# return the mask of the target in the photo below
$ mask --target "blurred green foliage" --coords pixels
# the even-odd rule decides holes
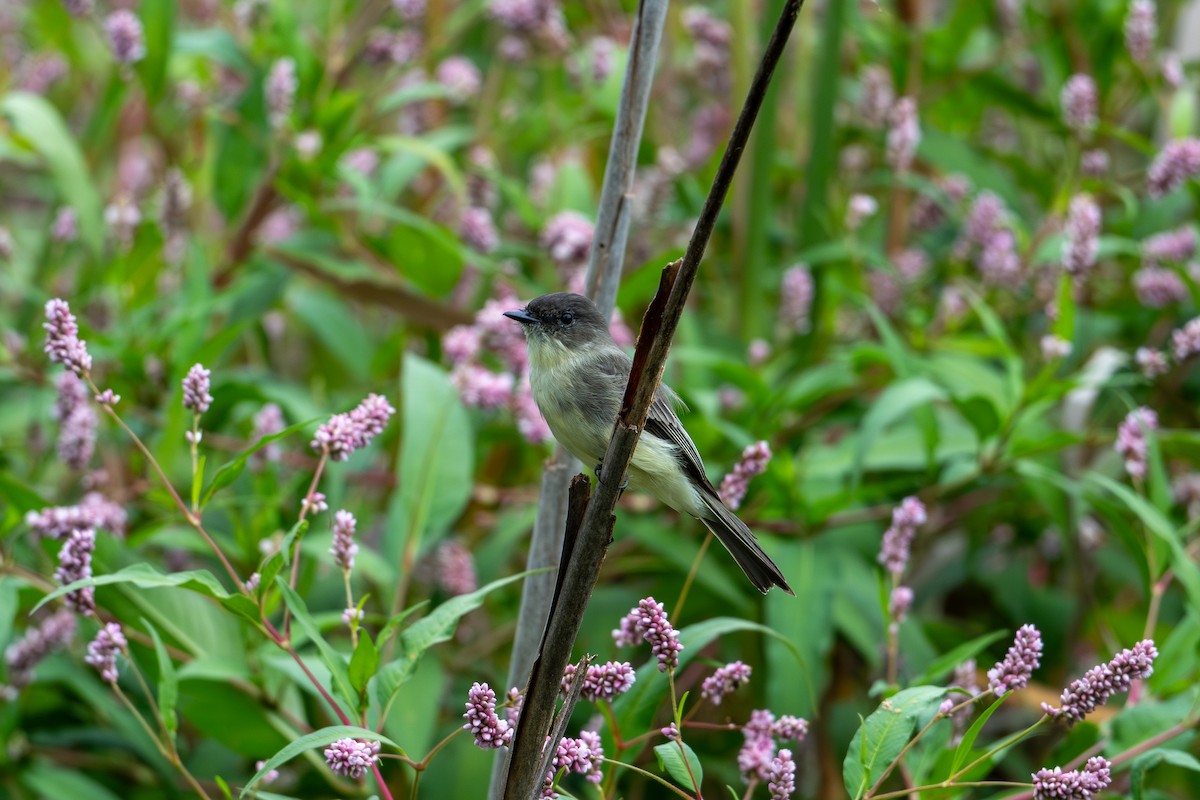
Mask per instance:
[[[12,645],[43,619],[60,544],[33,536],[25,515],[99,491],[128,512],[127,536],[99,535],[93,563],[102,618],[123,623],[148,696],[123,662],[120,686],[150,720],[155,698],[183,762],[211,796],[242,787],[273,754],[293,756],[269,791],[302,798],[378,791],[331,774],[319,749],[345,733],[297,662],[262,631],[291,609],[291,644],[318,683],[416,762],[459,726],[467,687],[504,676],[545,444],[522,400],[521,373],[491,351],[473,365],[513,382],[498,410],[460,399],[466,380],[443,337],[456,326],[498,327],[496,300],[557,290],[579,278],[580,262],[555,257],[547,225],[565,210],[593,218],[619,94],[633,4],[569,4],[521,30],[495,1],[315,3],[140,0],[145,57],[122,66],[105,39],[110,4],[27,0],[0,8],[0,391],[0,644]],[[802,797],[843,797],[842,776],[876,778],[910,732],[867,759],[854,759],[884,694],[922,725],[954,666],[973,656],[985,670],[1023,623],[1039,627],[1047,647],[1033,684],[995,710],[976,749],[1030,724],[1069,680],[1147,635],[1163,653],[1137,703],[1025,742],[990,759],[990,779],[1018,781],[1096,746],[1111,759],[1194,717],[1200,648],[1200,570],[1196,567],[1197,375],[1185,358],[1147,379],[1133,361],[1138,347],[1165,350],[1200,302],[1193,255],[1165,264],[1183,289],[1160,305],[1136,288],[1148,236],[1197,224],[1198,182],[1151,199],[1144,176],[1164,140],[1196,137],[1196,68],[1157,50],[1141,64],[1126,51],[1126,1],[910,2],[806,7],[679,331],[666,378],[693,409],[684,419],[715,480],[757,439],[776,454],[740,509],[797,592],[757,597],[721,551],[698,560],[703,531],[640,497],[627,497],[577,651],[641,662],[609,633],[642,596],[658,597],[683,633],[680,695],[731,659],[753,665],[751,684],[696,719],[741,724],[756,707],[810,719],[809,741],[796,748]],[[632,202],[636,210],[618,308],[632,325],[656,288],[660,266],[680,254],[779,2],[671,9]],[[158,798],[190,791],[177,769],[81,656],[97,625],[82,619],[76,642],[39,664],[35,680],[0,706],[0,795]],[[131,440],[99,410],[95,455],[77,469],[57,457],[56,369],[41,352],[42,305],[53,296],[69,300],[94,359],[95,383],[122,396],[117,410],[186,501],[202,500],[204,525],[242,579],[262,573],[254,601],[238,591]],[[296,521],[319,459],[307,444],[316,425],[377,391],[400,410],[373,444],[320,475],[329,508],[354,512],[361,546],[350,589],[366,616],[354,640],[341,618],[346,588],[330,559],[330,513]],[[889,657],[888,585],[876,557],[894,505],[910,494],[930,508],[905,579],[916,598]],[[1114,768],[1120,789],[1145,798],[1200,795],[1190,731]],[[888,166],[888,125],[870,122],[867,66],[918,102],[920,137],[911,171]],[[461,735],[437,754],[419,780],[421,797],[484,797],[492,758]],[[1020,274],[998,284],[962,244],[980,192],[1003,200]],[[1063,217],[1081,192],[1103,209],[1096,267],[1079,279],[1062,272]],[[626,740],[669,721],[668,687],[651,660],[613,711]],[[703,764],[706,794],[741,786],[737,730],[684,731]],[[1112,447],[1119,422],[1140,404],[1158,411],[1145,480],[1130,480]],[[180,382],[194,362],[212,368],[214,404],[202,417],[201,472],[194,477]],[[1081,133],[1064,122],[1059,92],[1073,73],[1095,77],[1099,122]],[[907,757],[913,779],[941,780],[955,756],[946,722]],[[480,590],[454,596],[444,580],[447,541],[469,551]],[[803,263],[816,284],[807,324],[790,312],[783,271]],[[253,456],[257,413],[274,402],[291,432]],[[605,796],[654,797],[662,788],[621,770]],[[388,760],[382,768],[396,797],[415,789],[413,769]],[[654,737],[622,758],[663,775]],[[1176,35],[1181,3],[1158,4],[1160,40]],[[846,210],[857,194],[873,196],[879,210],[856,224]],[[279,60],[294,64],[294,97],[279,107]],[[942,789],[925,796],[988,796],[998,790]],[[1062,358],[1043,351],[1047,335],[1071,344]],[[694,566],[695,584],[681,608],[675,600]],[[950,175],[966,178],[966,198],[947,190]],[[904,253],[919,252],[924,268],[904,271]],[[1107,154],[1104,171],[1086,167],[1093,151]],[[572,732],[596,710],[582,703]]]

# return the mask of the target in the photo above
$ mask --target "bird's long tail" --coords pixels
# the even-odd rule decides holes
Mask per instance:
[[[706,513],[700,519],[718,539],[734,559],[745,574],[758,590],[765,594],[774,584],[789,594],[795,595],[779,568],[762,549],[753,533],[717,496],[708,492],[699,492]]]

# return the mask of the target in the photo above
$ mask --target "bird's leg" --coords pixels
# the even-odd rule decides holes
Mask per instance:
[[[601,473],[603,465],[603,461],[601,460],[594,466],[594,473],[599,481],[602,483]],[[628,479],[626,478],[618,487],[618,501],[620,499],[628,485]]]

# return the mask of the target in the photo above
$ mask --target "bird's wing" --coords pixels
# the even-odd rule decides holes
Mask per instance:
[[[716,494],[705,473],[702,459],[695,445],[676,414],[676,407],[687,409],[685,405],[676,393],[665,384],[661,383],[651,404],[644,432],[675,445],[676,458],[685,472],[701,486]],[[605,373],[620,379],[623,383],[627,381],[633,361],[623,353],[615,353],[597,361],[597,367]]]

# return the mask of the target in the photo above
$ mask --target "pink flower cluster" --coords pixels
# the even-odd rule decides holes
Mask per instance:
[[[351,512],[340,509],[334,513],[333,538],[329,553],[333,556],[335,564],[344,572],[349,572],[353,569],[355,558],[359,548],[354,539],[357,521]]]
[[[364,447],[383,430],[395,410],[383,396],[372,393],[350,412],[337,414],[319,427],[311,444],[314,450],[327,452],[333,461],[346,461],[353,452]]]
[[[749,720],[743,727],[744,743],[737,757],[739,768],[745,780],[757,779],[768,783],[772,781],[772,764],[777,761],[776,740],[801,742],[807,735],[809,723],[801,718],[788,715],[784,715],[777,720],[770,710],[760,709],[752,712]]]
[[[1016,239],[1011,227],[1009,211],[1001,198],[989,191],[979,193],[968,214],[962,235],[956,246],[956,253],[965,258],[973,251],[976,253],[975,262],[985,282],[1000,286],[1012,287],[1020,283],[1021,275],[1021,264],[1016,248]]]
[[[790,749],[781,749],[766,770],[766,778],[771,800],[789,800],[796,789],[795,781],[796,765]]]
[[[588,666],[584,674],[581,695],[584,699],[593,702],[604,700],[612,700],[628,691],[633,685],[636,679],[636,673],[629,662],[610,661],[602,664]],[[565,696],[571,689],[577,670],[575,664],[568,664],[562,680],[561,693]]]
[[[97,417],[91,405],[87,385],[72,371],[63,371],[57,382],[58,393],[56,401],[54,416],[59,423],[57,450],[59,457],[68,467],[77,470],[84,470],[91,460],[95,445]]]
[[[326,763],[334,773],[357,780],[363,777],[378,761],[378,757],[381,747],[379,742],[372,740],[368,741],[349,738],[343,738],[332,743],[324,752]]]
[[[1111,764],[1107,759],[1098,756],[1089,758],[1082,770],[1064,771],[1059,767],[1052,769],[1042,769],[1031,775],[1034,785],[1034,800],[1087,800],[1107,788],[1111,782]]]
[[[89,528],[75,531],[67,536],[59,554],[59,565],[54,574],[55,579],[63,586],[92,577],[92,554],[95,548],[95,531]],[[88,586],[68,592],[64,598],[67,607],[85,617],[95,614],[94,587]]]
[[[100,673],[103,680],[109,683],[115,683],[118,677],[116,662],[116,656],[127,648],[127,642],[122,629],[118,623],[112,622],[103,626],[88,647],[85,662],[95,667]]]
[[[925,507],[917,497],[907,497],[893,511],[891,526],[884,533],[878,560],[894,576],[898,577],[905,571],[910,555],[911,545],[916,533],[916,529],[927,521],[927,513]]]
[[[1023,688],[1027,685],[1032,673],[1039,665],[1043,647],[1042,634],[1032,625],[1023,625],[1016,633],[1014,643],[1007,652],[1005,658],[988,671],[989,687],[998,697]]]
[[[907,172],[912,164],[921,135],[918,118],[916,100],[911,97],[903,97],[896,101],[889,113],[890,128],[887,137],[887,160],[892,169],[899,173]]]
[[[1091,196],[1086,194],[1079,194],[1072,198],[1068,210],[1062,256],[1063,267],[1069,274],[1077,278],[1086,275],[1096,263],[1098,251],[1098,242],[1101,224],[1101,212],[1099,206]]]
[[[560,796],[554,789],[554,778],[559,771],[564,769],[571,773],[585,775],[588,781],[598,785],[602,778],[601,768],[603,761],[603,750],[599,734],[592,731],[581,731],[579,738],[564,737],[559,741],[543,784],[539,798],[556,798]]]
[[[1146,407],[1139,407],[1130,412],[1119,426],[1114,447],[1118,454],[1124,459],[1126,472],[1132,477],[1139,480],[1144,478],[1147,470],[1148,448],[1146,433],[1158,429],[1158,420],[1156,412]]]
[[[478,589],[477,575],[473,556],[468,548],[457,537],[441,542],[435,552],[434,562],[436,581],[441,590],[452,596],[467,594]]]
[[[779,318],[788,329],[797,333],[805,333],[809,330],[811,323],[810,317],[814,293],[814,285],[811,271],[807,265],[801,263],[788,268],[784,273],[780,285],[780,299]]]
[[[739,660],[725,665],[719,668],[709,677],[702,682],[701,697],[710,701],[715,705],[719,705],[724,697],[748,682],[752,672],[751,667]]]
[[[1144,67],[1151,62],[1158,31],[1156,3],[1152,0],[1132,0],[1125,21],[1125,39],[1127,50],[1134,61]]]
[[[29,628],[23,637],[9,645],[5,652],[5,656],[9,685],[12,690],[19,690],[32,683],[34,668],[51,653],[66,646],[74,638],[77,626],[75,614],[68,610],[60,610],[45,618],[38,626]]]
[[[207,411],[214,399],[210,393],[211,383],[210,377],[211,372],[200,363],[196,363],[190,369],[182,381],[183,401],[184,408],[190,410],[195,414],[202,414]]]
[[[1200,139],[1194,138],[1169,141],[1150,165],[1147,175],[1147,188],[1151,198],[1162,197],[1190,180],[1200,175]]]
[[[733,510],[738,509],[747,491],[750,480],[765,471],[772,454],[766,441],[759,441],[744,449],[741,458],[732,471],[724,477],[718,489],[718,494],[727,507]]]
[[[127,515],[123,508],[96,492],[88,492],[76,506],[48,507],[36,512],[29,511],[24,520],[36,536],[63,539],[74,532],[86,529],[102,529],[116,536],[124,536],[127,522]]]
[[[670,623],[662,603],[655,601],[653,597],[647,597],[639,602],[638,606],[634,608],[621,620],[619,628],[613,631],[613,638],[618,646],[631,646],[646,642],[650,644],[654,655],[658,660],[659,672],[666,672],[678,666],[678,654],[684,647],[678,640],[679,634]]]
[[[1061,92],[1061,103],[1064,123],[1075,133],[1084,133],[1095,127],[1098,121],[1097,116],[1098,95],[1095,82],[1091,76],[1084,74],[1074,74],[1066,81]]]
[[[65,301],[56,298],[47,302],[45,308],[46,321],[43,326],[47,333],[44,351],[53,363],[61,363],[77,375],[81,377],[90,371],[92,364],[92,359],[86,347],[86,342],[78,338],[79,331],[75,316],[71,313],[68,305]]]
[[[495,710],[496,704],[496,693],[485,683],[474,683],[468,693],[466,711],[463,716],[466,722],[462,727],[471,732],[476,746],[482,749],[495,749],[510,745],[514,732],[508,720],[500,719]]]
[[[1082,720],[1097,707],[1103,704],[1115,693],[1129,690],[1134,680],[1141,680],[1149,677],[1153,671],[1153,662],[1159,656],[1153,640],[1146,639],[1127,649],[1121,651],[1106,664],[1097,665],[1086,672],[1084,676],[1071,682],[1061,695],[1061,706],[1057,708],[1043,702],[1042,708],[1051,717],[1064,720],[1069,726]]]
[[[443,351],[453,366],[451,379],[465,405],[486,410],[510,407],[522,436],[531,443],[538,444],[550,440],[551,434],[533,399],[527,372],[527,357],[524,339],[519,327],[503,316],[503,312],[521,305],[515,294],[508,288],[502,287],[495,298],[488,300],[477,314],[473,324],[456,326],[443,335]],[[503,366],[498,371],[486,366],[483,359],[489,355]]]

